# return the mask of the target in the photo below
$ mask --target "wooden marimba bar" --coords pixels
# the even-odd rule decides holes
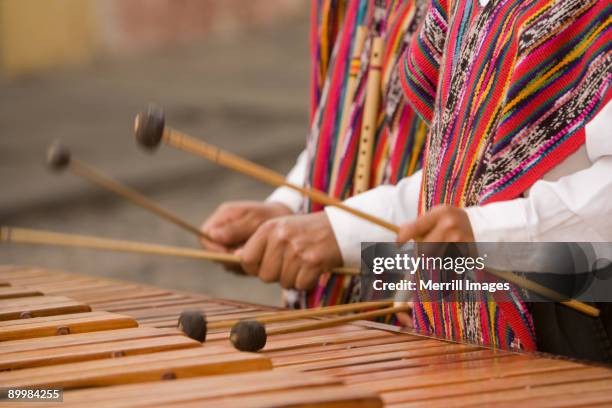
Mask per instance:
[[[362,321],[322,329],[270,336],[264,350],[258,353],[237,352],[228,342],[228,329],[210,330],[203,345],[186,337],[175,328],[178,316],[185,309],[205,311],[209,322],[274,314],[277,309],[130,283],[31,268],[6,266],[0,269],[0,387],[64,387],[64,402],[57,406],[125,407],[155,406],[274,407],[356,407],[465,406],[484,405],[509,406],[609,406],[612,402],[612,369],[544,356],[520,354],[443,341],[401,331],[392,326]],[[270,323],[269,327],[282,327],[296,322]],[[18,404],[39,407],[40,402]]]

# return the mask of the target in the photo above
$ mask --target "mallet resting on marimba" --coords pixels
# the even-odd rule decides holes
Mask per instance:
[[[248,351],[253,352],[261,350],[266,344],[268,336],[275,335],[285,334],[331,327],[350,322],[360,320],[366,320],[389,315],[410,311],[412,307],[406,304],[351,315],[313,322],[304,323],[291,326],[266,329],[262,323],[255,320],[244,320],[239,322],[231,328],[230,337],[231,342],[239,351]]]
[[[298,319],[325,316],[346,313],[368,309],[373,309],[392,306],[393,301],[371,301],[369,302],[364,302],[306,309],[286,311],[275,313],[264,314],[251,318],[261,323],[267,323],[289,321]],[[230,328],[242,321],[242,319],[234,319],[212,322],[209,323],[204,312],[197,310],[187,310],[181,313],[178,322],[178,328],[191,338],[203,342],[206,340],[208,330]]]

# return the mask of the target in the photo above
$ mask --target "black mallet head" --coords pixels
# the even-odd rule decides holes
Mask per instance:
[[[165,126],[165,115],[162,109],[151,104],[148,107],[146,112],[139,113],[136,117],[134,127],[135,137],[140,145],[150,150],[153,150],[157,148],[161,142]]]
[[[51,144],[47,151],[47,163],[50,168],[55,171],[59,171],[63,170],[70,164],[71,158],[71,154],[69,149],[63,145],[58,141]]]
[[[178,322],[178,328],[187,336],[192,339],[202,342],[206,341],[207,329],[207,323],[205,313],[195,310],[189,310],[181,313]]]
[[[244,320],[235,324],[232,328],[230,334],[230,340],[236,349],[242,351],[255,352],[260,350],[266,345],[267,337],[265,326],[256,320]]]

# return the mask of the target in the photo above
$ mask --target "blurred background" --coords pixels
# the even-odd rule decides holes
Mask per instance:
[[[310,67],[308,49],[308,1],[301,0],[0,0],[0,224],[190,247],[198,246],[193,236],[116,197],[95,188],[70,174],[52,174],[45,166],[45,151],[51,142],[60,138],[72,151],[74,156],[139,190],[198,226],[222,201],[238,199],[263,199],[272,191],[270,187],[188,155],[163,147],[153,156],[138,149],[132,138],[133,116],[150,101],[165,107],[169,125],[285,173],[303,146],[308,124],[308,80]],[[276,284],[266,285],[254,279],[233,275],[210,263],[171,258],[33,246],[1,245],[0,263],[33,265],[92,275],[133,280],[165,287],[195,291],[215,296],[278,305],[280,292]]]

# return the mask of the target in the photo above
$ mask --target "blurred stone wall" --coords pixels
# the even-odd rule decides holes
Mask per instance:
[[[302,0],[129,0],[97,0],[96,5],[102,30],[101,42],[104,49],[111,52],[139,49],[190,41],[211,34],[231,34],[248,27],[266,25],[303,13],[306,2]]]
[[[100,55],[135,52],[197,41],[211,35],[231,35],[249,28],[268,25],[307,13],[307,2],[303,0],[43,0],[0,0],[0,73],[10,77],[39,72],[58,66],[86,63]]]

